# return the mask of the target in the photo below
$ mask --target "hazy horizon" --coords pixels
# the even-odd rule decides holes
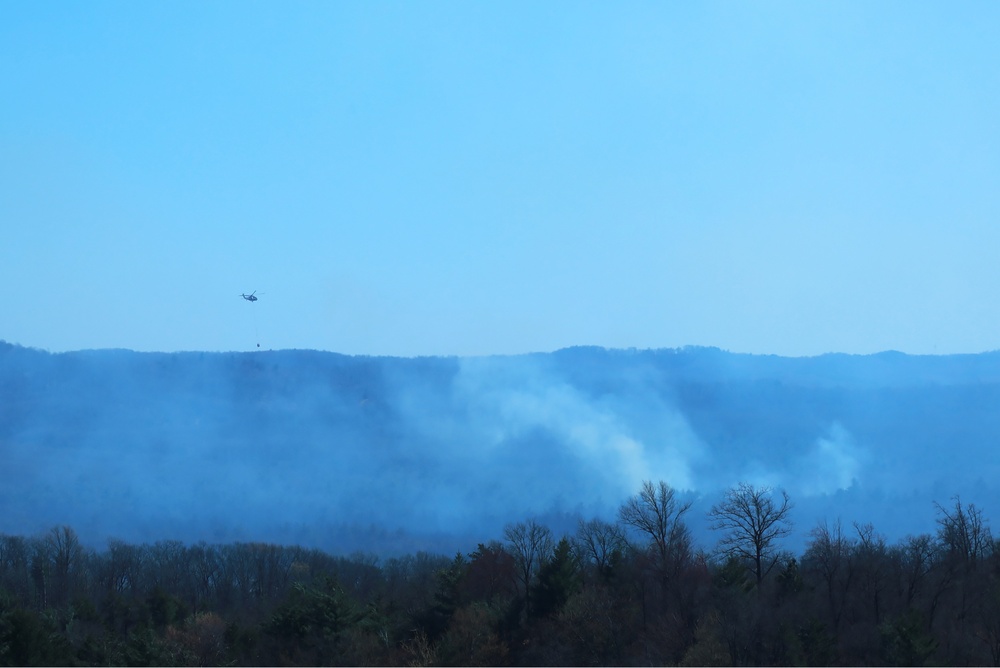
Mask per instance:
[[[805,359],[829,356],[852,356],[863,357],[887,354],[899,354],[911,357],[931,357],[972,356],[1000,352],[1000,348],[954,353],[943,352],[913,353],[891,348],[866,352],[848,352],[833,350],[811,354],[791,355],[769,352],[757,352],[729,349],[716,346],[693,344],[657,347],[612,347],[593,344],[574,344],[551,350],[532,350],[520,352],[482,353],[463,355],[453,353],[402,355],[359,353],[349,353],[337,350],[314,348],[261,348],[208,350],[198,349],[165,350],[122,347],[101,347],[55,350],[0,338],[0,343],[5,343],[32,350],[53,354],[108,351],[118,351],[155,354],[192,353],[217,354],[267,352],[316,352],[329,353],[351,357],[375,357],[413,359],[438,357],[443,358],[467,358],[512,357],[528,355],[543,355],[569,350],[590,348],[615,352],[643,352],[701,350],[715,350],[736,355]]]

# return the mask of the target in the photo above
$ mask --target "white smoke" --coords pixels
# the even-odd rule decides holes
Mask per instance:
[[[834,422],[815,442],[806,454],[795,462],[795,470],[790,482],[789,488],[804,496],[814,496],[834,493],[839,490],[845,490],[859,482],[866,454],[864,450],[858,446],[850,433],[838,422]]]
[[[702,451],[698,440],[681,415],[663,403],[647,413],[656,416],[650,424],[640,424],[621,414],[623,410],[635,410],[634,403],[627,408],[625,399],[611,396],[591,396],[548,372],[541,364],[531,361],[514,363],[511,359],[472,358],[462,360],[454,386],[455,396],[465,402],[470,421],[484,436],[486,450],[497,457],[507,456],[502,450],[520,435],[543,432],[562,447],[562,455],[571,459],[577,469],[585,472],[593,487],[587,490],[587,497],[613,508],[640,487],[643,480],[665,480],[677,489],[692,489],[695,484],[690,463]],[[560,483],[552,471],[551,483],[556,490]],[[649,392],[644,392],[644,401],[651,401]]]

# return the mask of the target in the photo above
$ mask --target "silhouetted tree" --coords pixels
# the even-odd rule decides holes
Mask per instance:
[[[910,536],[904,539],[902,544],[893,546],[890,551],[902,602],[906,608],[914,607],[927,588],[928,577],[934,568],[936,556],[938,550],[931,536],[926,534],[915,536]]]
[[[561,610],[570,596],[580,588],[579,564],[570,542],[564,537],[557,544],[550,558],[546,559],[539,570],[534,595],[534,613],[538,616],[542,617],[554,614]]]
[[[983,564],[988,563],[994,551],[994,544],[990,529],[981,511],[972,504],[964,505],[956,495],[952,510],[935,503],[938,511],[938,542],[940,553],[940,563],[937,573],[941,584],[936,602],[941,608],[935,609],[937,626],[941,636],[941,652],[945,661],[957,664],[983,663],[989,657],[977,654],[974,650],[979,644],[976,636],[983,633],[982,622],[989,618],[991,608],[994,604],[990,597],[994,577],[984,571]]]
[[[862,597],[866,601],[865,606],[871,612],[873,625],[877,628],[883,621],[885,591],[889,586],[890,563],[887,545],[883,536],[876,532],[872,524],[854,524],[858,535],[858,540],[854,547],[854,560]]]
[[[775,548],[776,541],[791,532],[791,526],[788,514],[792,506],[787,493],[781,490],[781,500],[777,503],[770,487],[755,487],[747,483],[741,483],[725,492],[723,501],[711,509],[708,515],[712,523],[712,529],[724,532],[719,544],[722,552],[748,562],[758,586],[774,566],[778,557]]]
[[[640,492],[626,501],[619,509],[619,518],[621,522],[637,530],[647,538],[660,567],[666,572],[674,569],[690,556],[690,532],[683,520],[683,515],[691,508],[691,503],[681,503],[677,500],[675,490],[662,480],[656,486],[650,481],[644,481]]]
[[[133,594],[140,585],[140,563],[141,559],[140,550],[135,546],[128,544],[121,540],[111,539],[108,543],[108,548],[102,556],[102,581],[106,591],[115,595],[124,595]]]
[[[677,499],[675,490],[662,480],[655,484],[650,481],[644,481],[639,493],[626,500],[619,509],[619,519],[621,523],[637,531],[645,541],[641,554],[637,555],[637,562],[644,564],[644,569],[655,573],[658,584],[659,601],[664,605],[668,593],[670,582],[691,559],[691,544],[690,533],[682,517],[689,511],[691,503],[682,503]],[[639,588],[643,603],[644,617],[646,608],[645,583],[639,582]]]
[[[470,599],[491,602],[498,598],[504,599],[513,596],[516,579],[516,567],[514,557],[497,541],[491,541],[485,544],[480,543],[475,551],[470,554],[466,583]]]
[[[515,563],[518,580],[524,596],[526,611],[530,612],[530,592],[534,577],[544,560],[548,558],[553,549],[551,531],[533,519],[527,522],[513,523],[506,525],[504,535]]]
[[[56,605],[60,605],[69,601],[75,591],[84,551],[74,530],[67,526],[59,526],[51,529],[46,536],[44,542],[46,547],[45,553],[50,561],[48,570],[51,574],[50,603]]]
[[[579,520],[576,538],[577,549],[584,561],[592,563],[598,575],[605,580],[609,579],[616,564],[620,562],[627,548],[627,543],[625,535],[620,526],[598,519],[587,521]]]
[[[960,563],[973,569],[981,562],[990,556],[994,548],[993,538],[987,521],[983,519],[982,511],[973,504],[963,505],[960,499],[957,495],[954,499],[954,507],[950,510],[937,503],[935,505],[939,514],[937,521],[939,527],[938,536],[940,543],[948,555]]]
[[[421,552],[414,555],[407,555],[387,560],[381,569],[385,584],[385,596],[397,612],[400,631],[405,631],[411,635],[412,626],[411,621],[415,616],[423,613],[428,603],[432,598],[439,585],[438,574],[442,569],[448,568],[451,562],[447,557]]]
[[[810,532],[811,539],[803,557],[803,567],[809,575],[818,580],[825,599],[831,625],[835,632],[839,629],[847,602],[846,598],[851,588],[855,576],[852,555],[854,542],[844,535],[839,519],[832,527],[823,522]]]
[[[464,603],[464,581],[467,573],[468,563],[460,552],[454,558],[448,566],[439,570],[436,575],[437,585],[429,603],[425,609],[415,616],[415,620],[431,642],[435,642],[443,634],[456,610]]]
[[[219,612],[219,591],[221,575],[221,564],[218,548],[204,543],[199,543],[188,548],[188,565],[191,571],[190,575],[193,587],[192,596],[190,603],[193,611],[197,612],[208,606],[212,606]]]

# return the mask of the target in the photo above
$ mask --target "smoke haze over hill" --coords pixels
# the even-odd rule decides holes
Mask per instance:
[[[690,521],[706,542],[704,514],[724,488],[743,480],[785,488],[795,501],[798,543],[818,520],[869,521],[890,537],[933,529],[934,505],[958,494],[990,511],[1000,498],[994,453],[1000,426],[1000,354],[913,357],[895,353],[788,358],[736,354],[705,348],[636,351],[572,348],[549,354],[463,358],[375,358],[302,350],[244,353],[144,353],[104,350],[54,354],[0,343],[0,533],[33,533],[57,524],[71,524],[88,543],[100,544],[107,538],[294,542],[342,551],[361,549],[387,553],[419,549],[456,550],[499,536],[506,522],[535,516],[558,529],[574,527],[577,517],[610,516],[644,479],[665,480],[695,501]]]

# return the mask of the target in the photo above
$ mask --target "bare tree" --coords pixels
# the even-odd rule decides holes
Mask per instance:
[[[109,539],[108,544],[108,549],[102,556],[104,566],[103,579],[107,590],[120,595],[130,591],[134,592],[139,588],[139,583],[142,552],[140,548],[116,539]]]
[[[504,536],[510,546],[510,551],[514,558],[519,585],[523,588],[526,610],[530,603],[530,592],[533,579],[544,560],[552,554],[554,545],[550,529],[537,523],[533,518],[527,522],[513,523],[506,525],[504,532]]]
[[[892,563],[907,607],[913,607],[917,596],[922,593],[934,566],[937,548],[931,536],[926,534],[915,536],[907,536],[900,545],[891,548]]]
[[[949,633],[961,638],[969,637],[973,632],[972,624],[977,623],[989,614],[987,610],[996,604],[988,599],[995,593],[990,591],[991,578],[982,567],[993,554],[994,544],[990,528],[980,509],[973,504],[965,504],[955,495],[953,509],[949,510],[939,504],[935,504],[939,513],[937,542],[939,546],[941,568],[937,575],[940,583],[932,603],[932,615],[941,603],[941,620],[949,629]]]
[[[207,605],[211,605],[218,600],[217,589],[221,573],[221,560],[218,548],[201,542],[188,548],[189,565],[193,586],[191,605],[193,611],[197,612]]]
[[[937,521],[939,526],[938,535],[939,542],[949,556],[973,570],[981,562],[991,554],[993,549],[993,538],[987,522],[983,517],[982,511],[973,504],[963,505],[957,495],[954,499],[954,509],[950,511],[936,502],[935,505],[940,515]]]
[[[600,576],[606,577],[613,565],[616,558],[616,554],[620,556],[626,550],[626,541],[622,530],[619,525],[610,523],[596,518],[587,522],[579,521],[576,537],[577,548],[584,560],[592,562]]]
[[[690,552],[690,533],[682,518],[691,506],[691,502],[683,503],[678,502],[675,490],[662,480],[656,486],[650,481],[644,481],[640,492],[626,501],[619,509],[619,518],[621,522],[637,530],[649,538],[649,543],[654,552],[660,567],[665,573],[670,567],[679,565]]]
[[[848,593],[851,589],[855,574],[854,562],[852,556],[856,542],[844,535],[840,519],[831,527],[825,521],[817,525],[810,533],[811,539],[802,561],[805,567],[816,574],[825,586],[825,592],[835,632],[839,631],[842,617],[846,605]]]
[[[52,601],[58,604],[68,601],[73,594],[84,554],[84,550],[74,530],[68,526],[58,526],[52,528],[44,538],[45,552],[48,556],[50,563],[52,578]]]
[[[779,556],[775,548],[776,541],[790,533],[791,525],[788,515],[792,505],[786,492],[781,491],[781,500],[777,503],[770,487],[755,487],[748,483],[741,483],[726,491],[722,502],[712,508],[708,514],[712,529],[725,532],[720,542],[720,550],[725,554],[749,562],[758,586],[774,566]]]
[[[874,625],[882,624],[883,594],[888,586],[888,574],[890,562],[888,548],[884,537],[875,531],[874,526],[870,523],[862,524],[855,522],[854,526],[858,536],[858,541],[854,547],[853,554],[863,594],[870,599]]]

